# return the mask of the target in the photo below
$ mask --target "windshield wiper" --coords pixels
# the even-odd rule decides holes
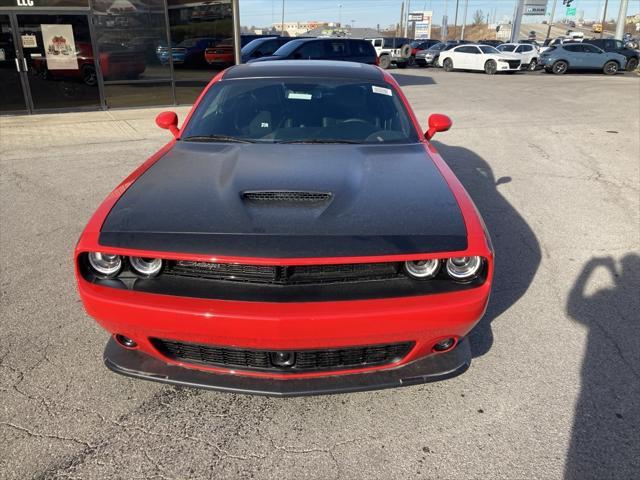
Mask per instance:
[[[187,137],[182,140],[188,141],[201,142],[224,142],[247,143],[255,143],[255,141],[253,140],[224,135],[218,135],[215,134],[211,135],[196,135]]]
[[[290,140],[278,141],[275,143],[288,144],[361,144],[362,142],[355,141],[351,140],[335,139],[302,139],[298,140]]]

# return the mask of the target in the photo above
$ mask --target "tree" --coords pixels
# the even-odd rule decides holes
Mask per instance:
[[[480,25],[484,23],[484,14],[482,10],[478,9],[479,10],[476,10],[473,16],[473,25],[475,26]]]

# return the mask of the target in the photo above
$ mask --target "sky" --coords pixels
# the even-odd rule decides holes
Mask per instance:
[[[401,0],[245,0],[240,0],[241,25],[262,27],[281,21],[282,7],[284,1],[286,22],[314,20],[350,24],[356,27],[375,27],[379,24],[381,28],[399,22]],[[474,12],[479,9],[486,13],[496,14],[498,20],[504,16],[512,18],[517,0],[469,0],[467,21],[470,22]],[[405,4],[410,3],[412,11],[430,10],[434,12],[434,24],[440,24],[443,15],[447,11],[450,25],[455,17],[456,0],[405,0]],[[602,10],[605,0],[573,0],[571,7],[576,7],[578,11],[584,11],[584,19],[594,19],[602,15]],[[608,0],[607,18],[617,18],[620,0]],[[640,12],[640,0],[629,0],[628,15]],[[557,0],[556,19],[564,17],[565,8],[562,4],[562,0]],[[461,24],[465,0],[459,0],[458,22]],[[541,21],[541,17],[530,17],[531,23]],[[549,0],[547,11],[550,12],[553,0]],[[524,17],[523,23],[527,23],[527,17]]]

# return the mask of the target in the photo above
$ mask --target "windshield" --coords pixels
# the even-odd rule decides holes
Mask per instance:
[[[418,141],[417,133],[402,102],[393,88],[384,82],[377,84],[349,79],[283,78],[267,78],[220,81],[212,86],[198,106],[181,137],[185,141],[232,141],[274,143],[359,143],[363,144],[414,143]]]
[[[483,53],[488,54],[496,54],[500,53],[496,48],[489,46],[479,46],[480,49]]]
[[[515,50],[516,46],[514,45],[501,45],[497,47],[498,50],[504,52],[512,52]]]

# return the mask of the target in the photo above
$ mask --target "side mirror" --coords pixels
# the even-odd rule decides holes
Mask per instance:
[[[448,116],[441,114],[432,114],[428,120],[429,129],[424,134],[426,139],[429,140],[438,132],[446,131],[450,129],[452,125],[452,120]]]
[[[173,135],[176,139],[179,135],[180,131],[177,126],[178,124],[178,118],[176,113],[171,111],[166,111],[157,115],[156,119],[156,123],[158,127],[169,130]]]

